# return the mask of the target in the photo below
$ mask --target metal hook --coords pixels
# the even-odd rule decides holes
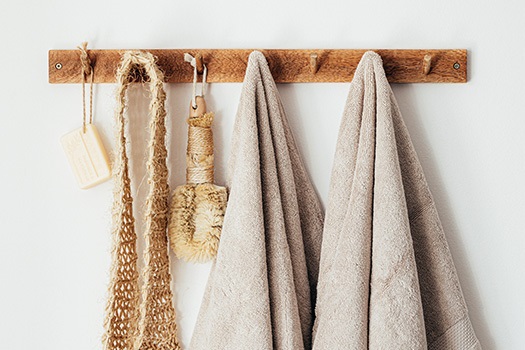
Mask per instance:
[[[428,75],[431,69],[432,57],[432,56],[428,54],[424,56],[423,61],[423,73],[426,75]]]
[[[310,56],[310,69],[312,74],[318,73],[317,72],[319,68],[318,61],[318,55],[314,53],[311,53]]]

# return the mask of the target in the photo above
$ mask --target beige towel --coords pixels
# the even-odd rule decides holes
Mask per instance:
[[[212,270],[193,336],[190,348],[196,350],[233,350],[282,349],[298,350],[311,348],[311,332],[313,321],[313,303],[317,279],[323,218],[318,198],[308,177],[289,128],[275,83],[263,54],[256,51],[250,55],[234,129],[228,181],[230,193],[216,262]]]
[[[368,52],[363,57],[355,73],[342,121],[332,175],[322,245],[313,350],[353,349],[432,350],[463,349],[481,349],[471,326],[455,269],[432,197],[392,92],[384,73],[381,59],[376,53]]]

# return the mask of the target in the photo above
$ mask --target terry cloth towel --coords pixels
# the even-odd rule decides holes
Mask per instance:
[[[340,129],[330,187],[323,237],[313,342],[314,350],[357,349],[369,349],[414,350],[481,349],[470,322],[456,272],[436,209],[424,175],[383,68],[380,56],[373,52],[366,52],[358,66],[351,86]]]
[[[195,350],[205,350],[310,349],[313,320],[313,309],[318,272],[323,218],[320,203],[300,157],[284,112],[276,86],[264,56],[261,52],[254,51],[250,54],[234,128],[227,184],[230,192],[216,261],[212,269],[190,347]]]

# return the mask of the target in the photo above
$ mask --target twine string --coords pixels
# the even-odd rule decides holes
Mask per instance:
[[[213,135],[211,127],[213,119],[213,114],[209,113],[198,117],[189,119],[187,154],[187,162],[186,177],[187,183],[191,184],[212,183],[214,179],[214,152]]]
[[[87,53],[87,42],[83,42],[78,48],[80,52],[81,69],[82,85],[82,94],[83,116],[83,132],[86,133],[86,107],[85,88],[86,76],[89,75],[90,77],[90,86],[89,109],[89,124],[92,124],[93,120],[93,91],[94,71],[91,62]]]

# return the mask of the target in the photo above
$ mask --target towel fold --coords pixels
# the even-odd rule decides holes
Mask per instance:
[[[193,350],[236,349],[289,349],[298,350],[311,348],[311,330],[313,322],[313,309],[318,272],[323,216],[319,201],[300,158],[282,106],[278,92],[267,63],[262,53],[255,51],[250,55],[233,133],[228,185],[230,193],[217,258],[211,273],[190,346]]]
[[[357,349],[440,349],[482,349],[470,323],[456,272],[436,209],[422,170],[382,66],[382,60],[376,53],[366,52],[356,70],[341,123],[332,175],[323,236],[313,343],[314,350]]]

